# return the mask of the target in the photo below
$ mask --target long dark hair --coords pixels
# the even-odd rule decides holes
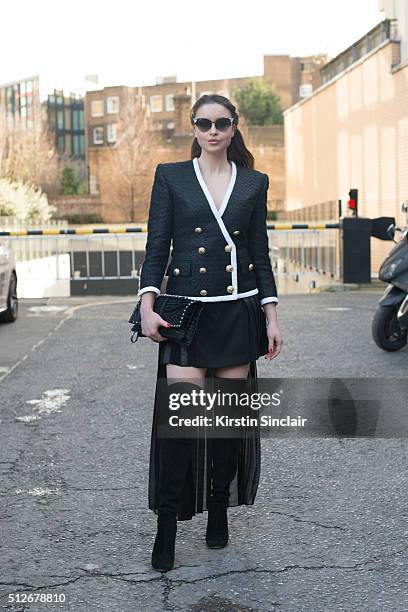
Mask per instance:
[[[236,108],[228,98],[218,94],[206,94],[197,99],[191,110],[190,116],[191,124],[194,126],[193,120],[198,110],[203,104],[216,103],[223,105],[226,109],[230,111],[232,118],[234,118],[235,130],[234,135],[227,150],[227,159],[232,160],[238,165],[247,167],[254,170],[254,157],[246,146],[241,132],[238,128],[238,116]],[[191,148],[191,159],[201,156],[201,148],[195,136]]]

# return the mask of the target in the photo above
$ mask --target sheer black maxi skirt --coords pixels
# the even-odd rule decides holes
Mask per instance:
[[[205,303],[191,347],[183,348],[169,340],[159,343],[158,364],[151,437],[148,492],[149,508],[158,514],[158,477],[160,439],[157,434],[159,415],[158,405],[160,394],[158,388],[160,381],[167,380],[166,362],[184,366],[206,367],[206,389],[210,392],[215,379],[215,369],[246,363],[250,363],[247,393],[253,393],[258,391],[256,360],[268,352],[268,339],[266,331],[266,318],[257,295],[236,300]],[[194,439],[192,457],[181,498],[178,520],[189,520],[196,514],[207,510],[207,500],[210,494],[211,478],[211,437],[206,437],[205,432]],[[238,456],[238,469],[231,484],[228,506],[253,505],[257,491],[259,481],[261,464],[261,448],[259,428],[242,428]]]

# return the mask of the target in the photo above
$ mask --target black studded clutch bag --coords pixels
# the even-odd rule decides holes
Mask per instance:
[[[184,296],[180,296],[168,294],[160,294],[156,298],[152,309],[166,321],[172,325],[172,327],[159,326],[158,330],[161,335],[185,346],[189,346],[192,342],[201,313],[204,306],[203,302],[199,300],[192,300]],[[145,337],[142,332],[141,323],[141,312],[140,310],[141,300],[139,300],[128,322],[133,324],[132,331],[131,341],[136,342],[139,337]]]

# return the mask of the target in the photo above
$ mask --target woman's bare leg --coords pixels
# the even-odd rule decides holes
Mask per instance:
[[[176,379],[189,379],[193,378],[195,379],[199,379],[203,381],[205,377],[207,368],[201,368],[185,366],[180,366],[173,364],[166,364],[166,368],[167,378]]]
[[[222,378],[247,378],[249,370],[250,364],[245,364],[229,367],[222,368],[218,368],[214,371],[216,376]]]

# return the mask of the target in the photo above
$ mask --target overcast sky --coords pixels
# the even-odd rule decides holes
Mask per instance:
[[[21,0],[2,3],[2,15],[0,25],[0,84],[38,74],[48,86],[78,90],[86,74],[100,74],[100,85],[154,85],[156,76],[176,75],[179,81],[259,75],[263,74],[263,54],[286,54],[297,56],[326,52],[334,56],[367,32],[385,17],[379,11],[379,0],[253,0],[247,2],[167,0],[142,1],[138,0],[70,0],[66,2],[51,0]]]

